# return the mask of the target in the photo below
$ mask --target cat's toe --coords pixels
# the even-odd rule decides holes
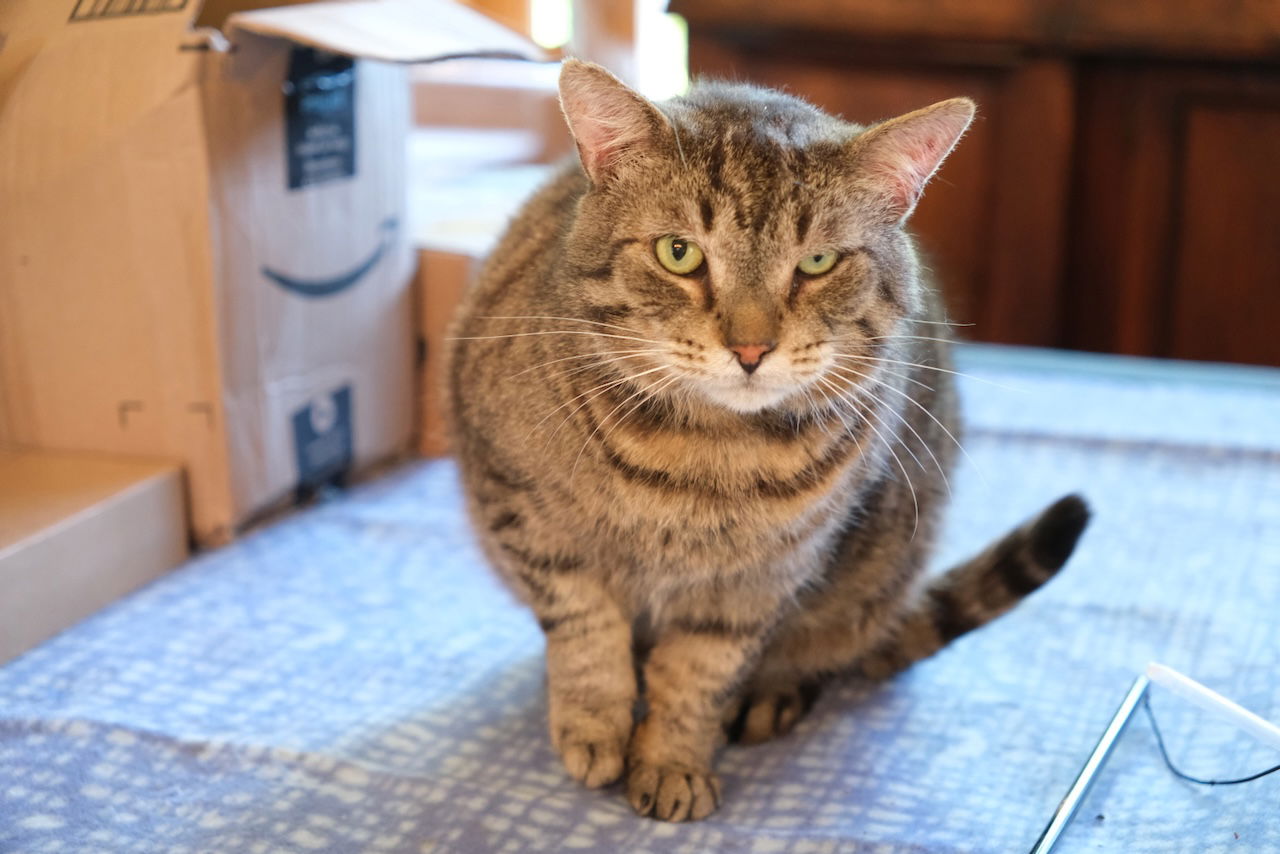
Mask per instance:
[[[589,788],[597,788],[613,783],[621,777],[625,760],[625,746],[621,740],[569,740],[561,741],[560,751],[563,764],[569,775]]]
[[[819,693],[818,686],[805,685],[757,693],[747,697],[728,731],[731,740],[744,744],[758,744],[788,734],[813,705]]]
[[[637,814],[665,821],[678,822],[703,819],[716,810],[720,803],[720,781],[713,773],[681,765],[658,766],[638,764],[629,771],[627,782],[627,797]]]
[[[626,751],[632,728],[632,707],[629,701],[605,705],[592,709],[585,709],[565,703],[557,703],[553,697],[549,724],[552,743],[569,775],[590,788],[597,788],[618,781],[625,767]]]

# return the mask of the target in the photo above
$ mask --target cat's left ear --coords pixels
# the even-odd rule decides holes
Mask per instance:
[[[603,68],[592,63],[569,59],[564,62],[559,81],[561,106],[578,148],[584,169],[594,184],[600,185],[626,166],[629,158],[658,150],[672,134],[670,123],[658,109]]]
[[[912,213],[927,183],[956,145],[974,117],[977,105],[969,98],[954,98],[879,124],[852,140],[850,152],[860,176],[871,184],[874,196],[883,209],[886,221],[900,223]]]

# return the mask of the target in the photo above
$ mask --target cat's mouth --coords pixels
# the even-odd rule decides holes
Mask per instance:
[[[753,374],[727,379],[718,379],[702,384],[702,392],[714,403],[741,414],[751,414],[776,405],[792,394],[796,389],[794,384],[774,377]]]

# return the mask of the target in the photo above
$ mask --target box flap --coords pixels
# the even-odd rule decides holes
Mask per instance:
[[[96,511],[101,504],[137,489],[157,478],[176,476],[180,470],[173,463],[136,458],[40,451],[0,451],[0,558],[30,539],[47,534],[52,528],[70,526],[82,515]]]
[[[449,0],[341,0],[235,13],[226,24],[226,33],[234,43],[238,31],[287,39],[305,45],[353,57],[405,63],[434,61],[462,56],[499,56],[528,59],[542,59],[539,49],[523,37],[479,13]]]
[[[181,472],[176,465],[84,455],[0,452],[0,611],[0,664],[37,644],[179,564],[187,555]]]

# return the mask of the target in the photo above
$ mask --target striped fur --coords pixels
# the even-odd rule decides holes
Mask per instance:
[[[886,678],[945,647],[956,638],[1000,616],[1052,578],[1067,561],[1088,521],[1089,510],[1080,496],[1070,495],[1056,502],[1032,520],[1013,531],[980,554],[931,580],[923,587],[889,636],[857,662],[858,669],[871,678]]]
[[[722,795],[711,765],[727,721],[745,741],[766,739],[790,729],[827,677],[852,670],[890,673],[1010,607],[1064,563],[1085,521],[1083,505],[1071,498],[929,587],[918,587],[945,499],[958,430],[941,301],[920,281],[915,251],[902,226],[921,188],[966,124],[973,105],[956,100],[868,129],[842,122],[788,96],[742,86],[704,85],[660,107],[648,104],[597,67],[570,62],[562,77],[567,115],[589,172],[568,167],[526,205],[486,263],[455,324],[450,370],[450,421],[472,518],[485,556],[535,613],[546,635],[550,735],[570,775],[592,787],[626,776],[627,796],[638,813],[668,820],[700,819],[715,809]],[[655,262],[653,243],[664,234],[688,237],[704,249],[707,261],[695,275],[675,277]],[[759,340],[773,346],[752,372],[741,370],[729,346]],[[797,260],[828,250],[840,253],[838,265],[820,278],[799,274]]]

